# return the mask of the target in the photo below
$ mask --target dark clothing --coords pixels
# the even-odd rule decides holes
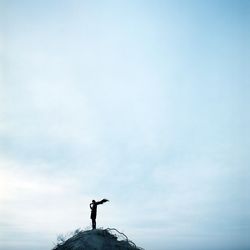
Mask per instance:
[[[93,199],[93,201],[90,205],[91,212],[91,216],[90,217],[92,221],[92,228],[95,229],[96,229],[96,222],[97,210],[97,206],[101,204],[104,204],[102,203],[109,201],[106,199],[104,199],[98,202],[94,201]]]
[[[96,219],[92,219],[92,229],[96,229]]]
[[[90,218],[92,219],[96,219],[97,211],[97,205],[92,203],[91,202],[92,206],[91,210],[91,214]]]
[[[91,214],[90,218],[92,219],[96,219],[97,213],[97,205],[104,203],[100,201],[101,202],[92,202],[90,205],[91,210]]]

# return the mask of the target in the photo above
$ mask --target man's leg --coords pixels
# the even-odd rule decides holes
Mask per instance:
[[[92,229],[96,229],[96,220],[94,219],[92,219]]]

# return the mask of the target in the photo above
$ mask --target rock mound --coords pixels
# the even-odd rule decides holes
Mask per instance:
[[[59,243],[52,250],[119,250],[144,250],[136,246],[133,242],[128,239],[126,235],[113,228],[108,228],[106,229],[102,229],[88,230],[84,231],[78,230],[68,239],[64,239],[63,237],[59,237]]]

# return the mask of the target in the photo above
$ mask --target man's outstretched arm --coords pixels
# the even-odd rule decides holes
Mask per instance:
[[[105,199],[101,199],[103,200],[96,202],[96,205],[99,205],[109,201],[110,200]]]

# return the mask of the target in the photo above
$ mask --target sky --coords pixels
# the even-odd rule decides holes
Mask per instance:
[[[114,227],[123,232],[138,245],[149,250],[244,250],[250,248],[250,180],[250,131],[250,87],[249,83],[250,51],[250,2],[242,0],[180,1],[140,0],[108,1],[53,0],[35,1],[1,0],[0,5],[0,235],[0,250],[50,250],[60,234],[66,234],[78,228],[89,229],[91,225],[89,204],[92,199],[106,198],[111,200],[98,208],[97,227]]]

